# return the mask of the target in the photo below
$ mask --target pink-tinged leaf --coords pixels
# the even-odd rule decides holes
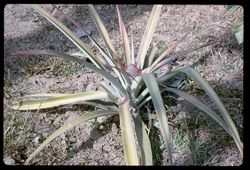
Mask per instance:
[[[107,68],[113,68],[117,67],[122,69],[125,70],[125,67],[116,59],[118,58],[115,53],[114,56],[116,56],[113,60],[112,57],[108,55],[107,54],[96,41],[92,38],[88,32],[75,21],[66,15],[63,14],[63,12],[59,11],[61,15],[63,15],[77,27],[82,34],[87,36],[99,50],[102,55],[101,61],[105,64]],[[115,73],[123,85],[123,81],[121,73],[118,71],[113,69]]]
[[[184,34],[179,40],[175,42],[166,50],[154,61],[152,65],[151,65],[149,70],[151,70],[153,68],[162,60],[174,50],[177,46],[177,45],[181,43],[190,32],[188,32]]]
[[[139,76],[141,72],[140,71],[137,66],[138,65],[132,64],[131,64],[127,67],[126,72],[131,76],[132,76],[133,79],[138,76]]]
[[[135,64],[135,60],[134,49],[133,34],[132,33],[131,44],[131,64]],[[138,66],[138,68],[139,68],[139,67]]]
[[[179,52],[167,58],[166,58],[160,62],[153,68],[152,69],[152,70],[147,69],[147,70],[145,69],[142,71],[143,73],[148,72],[155,71],[161,67],[173,61],[181,58],[186,55],[190,53],[198,50],[207,46],[220,42],[220,40],[215,40],[215,41],[207,43],[197,47],[191,48],[190,49]]]
[[[119,57],[118,57],[114,47],[112,43],[108,33],[100,17],[94,7],[94,6],[89,4],[88,7],[89,7],[89,11],[97,27],[99,32],[107,47],[108,51],[113,58],[113,59],[116,63],[117,64],[120,66],[118,67],[125,71],[125,67],[123,65],[119,60]]]
[[[131,55],[129,42],[127,33],[122,17],[120,13],[120,11],[118,5],[116,5],[117,12],[118,16],[119,25],[121,37],[123,44],[125,52],[126,60],[126,66],[129,66],[131,63],[131,59],[130,55]]]

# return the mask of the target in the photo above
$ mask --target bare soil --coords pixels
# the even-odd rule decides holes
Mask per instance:
[[[36,112],[26,112],[14,111],[9,108],[10,104],[20,99],[25,95],[39,93],[70,93],[99,90],[97,84],[102,81],[102,77],[71,62],[66,62],[61,59],[53,59],[45,57],[28,57],[13,59],[8,53],[12,51],[28,49],[47,49],[65,52],[77,51],[75,46],[55,28],[31,9],[29,5],[12,4],[5,7],[4,12],[4,50],[5,54],[4,93],[4,160],[5,164],[21,164],[38,146],[48,136],[66,122],[75,117],[93,108],[86,106],[68,106]],[[210,46],[188,55],[181,61],[177,61],[177,64],[193,65],[214,88],[225,105],[237,126],[242,131],[243,118],[242,114],[243,102],[243,57],[242,46],[238,45],[233,32],[241,13],[227,14],[224,6],[210,5],[164,5],[162,12],[154,37],[154,43],[170,44],[188,31],[192,31],[187,38],[176,48],[175,52],[202,44],[219,37],[223,38],[223,42],[217,45]],[[104,117],[97,120],[103,125],[98,125],[92,120],[82,124],[65,133],[56,139],[37,156],[31,163],[37,165],[125,165],[121,136],[118,116]],[[173,156],[175,165],[204,165],[225,166],[238,165],[242,164],[242,159],[232,139],[222,130],[218,130],[214,123],[194,129],[186,130],[184,122],[180,128],[173,128],[175,142]],[[120,10],[130,37],[132,32],[137,51],[153,5],[120,5]],[[87,29],[100,44],[104,45],[85,5],[43,5],[44,8],[62,21],[72,30],[77,33],[78,30],[57,13],[54,6],[58,7]],[[121,55],[122,53],[118,21],[114,5],[95,5],[109,32],[112,40]],[[179,99],[176,106],[171,106],[170,120],[174,123],[195,113],[204,116],[203,114]],[[191,80],[187,80],[185,89],[193,94],[198,94],[199,89]],[[197,154],[189,145],[193,133],[196,137],[199,148]],[[166,152],[164,149],[159,155],[160,165],[167,165]],[[214,107],[205,94],[198,95],[212,107]],[[83,37],[83,41],[93,48],[93,44]]]

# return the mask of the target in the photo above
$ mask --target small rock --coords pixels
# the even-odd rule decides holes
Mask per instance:
[[[63,140],[67,139],[66,138],[65,133],[64,133],[60,135],[60,138]]]
[[[35,136],[34,142],[37,144],[39,144],[40,135],[36,137]]]
[[[181,111],[182,109],[182,107],[180,103],[178,103],[177,106],[171,107],[172,112],[176,113],[175,114]]]
[[[100,123],[102,123],[106,121],[107,117],[105,116],[101,116],[97,118],[97,121]]]
[[[77,146],[75,147],[80,147],[83,143],[83,141],[79,139],[77,139],[77,141],[75,145]]]
[[[100,125],[99,129],[102,130],[104,129],[104,126],[102,125]]]
[[[112,150],[112,147],[109,145],[104,145],[102,149],[104,150],[102,151],[109,152]]]
[[[78,28],[75,32],[75,34],[76,34],[78,38],[84,38],[86,36],[91,34],[91,32],[87,30],[86,31],[86,32],[83,31],[79,29]]]
[[[114,134],[117,134],[118,133],[118,129],[115,123],[113,123],[111,129]]]
[[[13,159],[9,156],[9,157],[4,158],[3,160],[6,165],[15,165],[15,160]]]

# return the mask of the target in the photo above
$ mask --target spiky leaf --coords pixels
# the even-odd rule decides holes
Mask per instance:
[[[106,69],[105,68],[103,65],[90,49],[72,32],[63,24],[58,20],[46,11],[40,6],[36,4],[32,5],[32,7],[37,11],[51,23],[57,28],[68,38],[86,55],[98,68]]]
[[[125,95],[127,94],[127,92],[117,80],[108,73],[107,72],[96,67],[94,65],[87,62],[81,59],[77,58],[65,53],[53,51],[45,50],[29,50],[25,51],[20,51],[12,52],[11,55],[15,56],[19,56],[36,55],[46,55],[52,57],[60,57],[77,62],[84,65],[85,66],[90,69],[105,77],[105,78],[111,82],[111,84],[114,88],[118,94]]]
[[[185,67],[187,68],[180,70],[185,73],[195,80],[198,85],[205,91],[216,105],[224,120],[228,126],[234,139],[239,150],[242,155],[243,155],[243,145],[241,141],[237,130],[234,123],[226,109],[222,103],[218,96],[214,91],[207,81],[202,78],[194,69],[190,67]]]
[[[152,154],[151,145],[148,134],[146,132],[146,126],[143,121],[140,115],[138,113],[136,117],[133,117],[135,124],[135,129],[137,137],[141,152],[142,160],[142,164],[145,165],[153,165],[153,161]]]
[[[156,79],[152,73],[147,73],[142,76],[148,89],[153,102],[154,108],[157,115],[157,119],[158,119],[160,125],[160,129],[166,146],[168,153],[170,161],[170,164],[174,163],[172,161],[171,136],[169,127],[168,123],[168,119],[166,115],[166,111],[164,105],[161,95]]]
[[[119,109],[120,119],[120,124],[121,128],[122,136],[124,147],[125,160],[127,165],[139,165],[139,162],[136,149],[135,137],[134,135],[135,133],[133,127],[134,126],[130,112],[131,107],[130,106],[130,101],[128,97],[124,97],[120,99]]]
[[[53,133],[37,148],[28,158],[25,162],[25,164],[28,164],[32,158],[33,158],[46,146],[54,139],[63,133],[80,124],[88,120],[98,117],[110,114],[115,114],[118,112],[116,111],[110,110],[106,110],[104,111],[98,111],[86,113],[83,115],[76,118],[72,120],[71,120],[63,125],[63,126],[58,129]]]
[[[151,13],[142,39],[139,49],[138,56],[137,58],[139,59],[138,63],[140,67],[140,69],[143,69],[145,58],[147,52],[152,40],[157,23],[158,20],[161,12],[162,6],[163,5],[154,5]]]
[[[49,108],[58,106],[70,104],[82,101],[85,101],[99,99],[108,99],[108,95],[106,92],[102,92],[101,91],[97,92],[88,92],[73,94],[66,95],[54,97],[52,98],[35,100],[25,101],[18,102],[13,104],[11,107],[12,109],[17,110],[32,110]]]

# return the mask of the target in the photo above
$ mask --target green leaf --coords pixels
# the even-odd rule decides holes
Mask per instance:
[[[103,65],[90,49],[72,32],[63,24],[58,20],[38,5],[32,5],[32,8],[36,10],[38,12],[51,23],[57,28],[68,38],[86,55],[98,68],[106,69],[105,68]]]
[[[139,109],[143,106],[149,101],[153,98],[151,96],[147,96],[149,92],[147,88],[140,94],[140,95],[138,98],[138,99],[140,100],[137,100],[136,99],[136,104],[139,106],[137,106]],[[160,93],[161,93],[165,90],[162,89],[160,89]],[[139,97],[142,97],[143,97],[143,98],[142,98],[139,99],[140,98]],[[144,97],[143,96],[146,96]]]
[[[136,104],[139,104],[139,107],[143,106],[147,101],[151,100],[151,97],[150,96],[146,98],[146,96],[147,96],[149,92],[147,88],[145,89],[144,89],[136,99]],[[171,78],[179,73],[178,71],[173,71],[171,72],[170,72],[158,78],[157,77],[157,82],[160,83],[162,83],[168,79]]]
[[[108,98],[108,94],[105,92],[101,92],[88,92],[73,94],[60,96],[46,99],[34,100],[27,101],[23,101],[15,103],[11,106],[12,109],[17,110],[32,110],[48,108],[64,105],[70,104],[82,101],[85,101],[99,99],[106,99]]]
[[[130,101],[128,96],[124,97],[123,96],[120,100],[119,108],[121,132],[122,132],[122,136],[124,147],[125,160],[127,165],[139,165],[139,162],[136,149],[136,143],[134,134],[135,134],[133,127],[134,127],[133,122],[133,120],[130,113],[131,106],[130,105]]]
[[[67,155],[67,157],[72,158],[77,154],[77,152],[73,150],[70,150]]]
[[[130,91],[131,83],[132,83],[129,77],[131,76],[126,72],[122,70],[116,68],[112,68],[114,69],[114,71],[118,72],[121,76],[122,81],[120,81],[123,87],[128,91]]]
[[[66,15],[65,17],[69,20],[83,32],[84,32],[91,41],[98,49],[102,55],[103,56],[103,60],[101,61],[105,62],[107,68],[111,67],[119,79],[122,84],[125,84],[125,83],[121,74],[118,70],[117,72],[118,66],[110,56],[106,54],[106,53],[100,46],[86,31],[75,21]],[[62,15],[64,14],[62,13],[61,13]],[[122,86],[125,87],[124,85]]]
[[[146,126],[141,118],[140,114],[137,114],[136,117],[133,117],[135,124],[135,129],[137,137],[141,152],[142,158],[142,164],[145,165],[153,165],[153,161],[152,154],[151,145],[148,134],[146,132]]]
[[[244,39],[244,32],[243,28],[244,30],[243,26],[243,22],[239,24],[236,29],[235,35],[239,44],[242,44]]]
[[[118,67],[116,63],[113,61],[112,57],[109,56],[101,47],[94,39],[89,36],[88,37],[92,42],[98,49],[104,58],[111,67]]]
[[[161,12],[162,6],[163,5],[154,5],[149,19],[143,36],[139,49],[138,56],[137,58],[139,59],[138,63],[140,67],[138,68],[143,69],[145,58],[147,52],[152,40],[157,23],[158,20]]]
[[[87,62],[83,60],[72,56],[65,53],[58,52],[46,50],[28,50],[26,51],[19,51],[13,52],[9,55],[18,56],[36,55],[47,55],[51,57],[60,57],[77,62],[81,64],[82,64],[89,69],[90,69],[105,77],[105,78],[111,82],[111,84],[119,95],[126,95],[127,93],[127,92],[117,80],[108,73],[107,72],[96,67],[94,65]]]
[[[153,46],[150,52],[148,59],[148,66],[147,64],[148,67],[153,63],[154,59],[156,56],[157,50],[158,52],[158,48],[155,44],[155,46]]]
[[[117,54],[113,45],[110,38],[108,33],[101,19],[93,5],[91,5],[89,4],[88,6],[90,14],[94,21],[97,27],[99,32],[101,35],[101,36],[105,43],[111,56],[115,59],[117,59]]]
[[[100,100],[90,100],[88,101],[83,101],[72,103],[73,104],[82,104],[94,106],[99,108],[107,110],[107,109],[111,109],[115,110],[116,106],[113,102],[108,102],[107,100],[107,102]],[[56,97],[71,95],[72,94],[66,94],[50,93],[41,93],[39,94],[27,95],[22,98],[44,98],[46,99]]]
[[[222,118],[220,117],[206,105],[199,100],[195,98],[195,97],[188,94],[180,90],[175,89],[173,88],[169,88],[165,86],[164,86],[166,91],[169,91],[174,93],[178,95],[190,103],[194,105],[204,112],[206,113],[216,121],[223,129],[231,135],[230,131]]]
[[[110,54],[113,58],[114,59],[111,58],[104,55],[107,60],[111,65],[112,63],[111,68],[112,66],[114,70],[114,65],[116,68],[117,64],[119,65],[121,69],[125,70],[124,66],[120,63],[116,52],[114,47],[112,43],[108,33],[100,17],[95,9],[93,5],[88,5],[88,6],[91,16],[93,19],[97,27],[100,34],[101,34],[102,38],[104,41],[107,47]],[[123,79],[121,74],[115,70],[114,71],[115,73],[118,77],[122,84],[126,84],[125,83]],[[113,59],[116,61],[116,63],[112,61],[114,60]]]
[[[223,118],[230,130],[236,144],[241,154],[242,156],[243,154],[243,145],[241,141],[237,130],[234,123],[231,118],[229,114],[224,106],[217,95],[207,81],[202,78],[193,68],[189,67],[185,67],[185,68],[178,70],[185,73],[196,81],[197,84],[208,94],[211,99],[216,105]]]
[[[139,104],[144,98],[145,100],[149,92],[148,88],[144,89],[136,99],[136,104]]]
[[[176,71],[172,71],[164,75],[163,75],[156,80],[159,82],[163,82],[169,79],[178,74],[179,74],[178,70]]]
[[[24,96],[23,98],[47,98],[60,97],[69,95],[73,95],[71,94],[67,94],[53,93],[40,93],[38,94],[33,94]]]
[[[80,26],[80,24],[71,18],[66,15],[63,14],[63,12],[59,11],[61,15],[62,15],[68,19],[70,21],[77,27],[79,27],[77,28],[86,34],[86,35],[89,39],[98,49],[99,50],[103,57],[103,61],[104,61],[106,65],[108,64],[113,67],[117,66],[116,65],[115,63],[110,56],[109,57],[106,53],[101,47],[88,33],[84,28]]]
[[[152,99],[152,98],[153,97],[149,96],[145,98],[138,104],[138,108],[140,109],[144,106],[145,106],[146,103]]]
[[[101,110],[101,111],[90,112],[76,118],[72,120],[71,120],[63,125],[63,126],[58,129],[52,134],[36,149],[28,158],[25,162],[26,166],[29,163],[32,158],[33,158],[46,146],[54,139],[59,136],[63,133],[84,122],[91,119],[102,116],[112,114],[116,114],[117,112],[118,111],[108,110],[109,111],[105,110],[106,111]]]
[[[240,8],[242,6],[236,5],[227,5],[226,10],[228,13],[233,14],[236,10]]]
[[[131,92],[132,98],[135,98],[141,90],[142,87],[144,83],[142,77],[140,76],[138,76],[133,79],[135,80],[132,80],[131,87]]]
[[[168,123],[168,118],[167,120],[166,112],[163,101],[156,79],[152,73],[147,73],[142,76],[144,81],[145,81],[147,87],[152,98],[153,103],[157,117],[158,120],[160,124],[160,129],[166,146],[168,153],[170,161],[170,164],[173,164],[172,160],[172,156],[171,137],[170,131]]]
[[[106,81],[102,81],[98,84],[107,92],[108,92],[109,95],[111,100],[113,101],[117,101],[118,97],[119,99],[119,94],[117,93],[113,93],[117,90],[111,85],[113,84],[108,85],[110,84],[105,82]]]
[[[94,107],[99,108],[105,110],[110,110],[108,109],[116,110],[117,108],[117,106],[112,102],[106,102],[99,100],[89,100],[91,101],[78,102],[73,104],[82,104],[92,106],[96,106]]]

